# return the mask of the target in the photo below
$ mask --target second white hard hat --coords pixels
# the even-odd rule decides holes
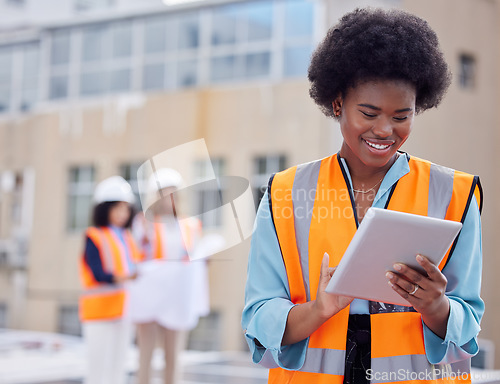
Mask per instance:
[[[183,183],[182,177],[179,172],[173,169],[169,168],[160,168],[155,172],[151,175],[148,184],[148,188],[150,192],[158,191],[164,188],[171,187],[177,188],[177,189],[181,187]]]
[[[123,201],[132,204],[135,202],[135,197],[133,193],[132,189],[130,185],[123,177],[119,176],[112,176],[100,182],[97,186],[95,190],[94,197],[94,203],[99,204],[105,202]]]

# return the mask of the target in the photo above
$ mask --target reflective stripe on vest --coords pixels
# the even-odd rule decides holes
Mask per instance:
[[[346,172],[340,163],[340,159],[336,155],[325,159],[297,166],[275,175],[270,184],[271,210],[288,277],[291,300],[296,304],[315,299],[322,257],[325,251],[330,254],[330,266],[337,266],[357,227],[352,192]],[[481,208],[482,199],[478,178],[413,157],[409,159],[410,172],[399,180],[392,189],[387,208],[394,210],[463,222],[471,197],[475,195]],[[403,368],[413,372],[423,372],[426,377],[437,372],[427,361],[423,339],[423,332],[420,314],[416,312],[376,313],[371,316],[372,346],[372,372],[391,372]],[[270,383],[301,383],[307,381],[321,382],[316,375],[328,375],[328,382],[343,382],[346,339],[349,308],[345,308],[326,322],[310,336],[304,366],[292,375],[287,371],[278,368],[270,370]],[[379,382],[403,381],[394,377],[380,378]],[[451,255],[454,244],[439,267],[442,269]],[[453,365],[445,368],[454,373]]]
[[[388,358],[376,358],[371,360],[371,383],[384,383],[410,381],[430,381],[444,379],[453,379],[461,383],[465,383],[470,382],[470,359],[451,364],[435,365],[429,367],[429,363],[425,355],[405,355],[403,356],[395,356]]]
[[[98,320],[110,320],[122,317],[126,298],[126,295],[123,287],[113,284],[106,284],[97,282],[90,268],[85,262],[84,256],[81,259],[81,278],[84,290],[81,295],[80,299],[79,312],[81,321]],[[85,234],[92,240],[98,250],[103,270],[114,275],[124,275],[130,273],[126,259],[127,255],[124,246],[111,229],[106,227],[100,228],[90,227]],[[134,261],[139,260],[139,253],[132,237],[129,231],[124,231],[124,239],[131,256]]]

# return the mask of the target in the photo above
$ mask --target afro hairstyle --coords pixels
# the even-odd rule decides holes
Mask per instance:
[[[401,80],[412,84],[416,90],[416,113],[421,112],[439,105],[451,81],[451,74],[440,49],[437,36],[425,20],[404,11],[392,9],[388,10],[368,8],[358,8],[342,17],[337,25],[333,26],[313,54],[308,72],[310,84],[310,95],[326,116],[334,117],[332,102],[339,96],[345,96],[348,89],[366,81],[383,80]]]

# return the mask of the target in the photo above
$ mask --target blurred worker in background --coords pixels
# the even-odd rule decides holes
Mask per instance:
[[[163,349],[165,362],[164,379],[166,384],[176,384],[178,377],[178,354],[185,348],[187,332],[196,326],[200,316],[208,315],[208,282],[206,264],[203,260],[191,261],[189,255],[197,244],[201,236],[201,222],[197,219],[181,215],[174,201],[174,194],[183,183],[181,175],[173,169],[163,168],[155,172],[150,179],[148,184],[150,204],[145,217],[142,213],[138,214],[134,223],[134,235],[141,246],[144,261],[138,265],[140,269],[140,277],[131,288],[131,317],[137,325],[137,331],[140,359],[138,378],[139,384],[150,384],[151,361],[157,341]]]
[[[81,264],[81,277],[84,290],[80,300],[80,318],[83,324],[83,333],[87,349],[88,361],[86,384],[121,384],[126,382],[126,353],[132,338],[132,324],[126,317],[127,293],[123,283],[137,277],[135,263],[140,258],[138,248],[129,230],[133,217],[133,209],[134,195],[129,184],[121,176],[113,176],[102,181],[96,188],[94,196],[93,227],[87,228],[85,249]]]

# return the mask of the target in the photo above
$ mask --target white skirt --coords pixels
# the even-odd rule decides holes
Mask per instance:
[[[189,262],[152,260],[138,264],[138,278],[128,283],[127,288],[129,293],[128,316],[133,323],[156,322],[167,328],[175,330],[190,330],[196,326],[200,317],[209,314],[209,288],[206,262],[202,260]]]

